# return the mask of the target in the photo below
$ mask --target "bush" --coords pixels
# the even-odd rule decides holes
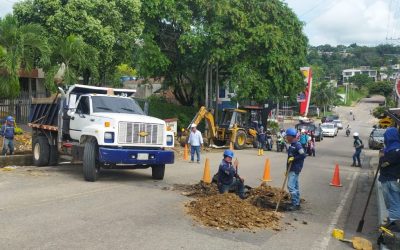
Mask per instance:
[[[149,115],[162,119],[173,118],[178,118],[178,129],[182,128],[186,128],[190,123],[194,117],[198,110],[196,108],[187,106],[183,106],[167,102],[165,98],[154,96],[150,96],[149,99]]]
[[[385,112],[386,108],[387,107],[379,106],[375,108],[374,107],[373,114],[374,117],[379,119],[385,116],[384,110]]]
[[[278,130],[279,132],[279,125],[276,121],[272,121],[270,120],[268,121],[267,122],[267,129],[271,130],[273,133],[277,133]]]

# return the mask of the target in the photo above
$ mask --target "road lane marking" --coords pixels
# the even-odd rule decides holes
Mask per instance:
[[[352,175],[350,185],[340,202],[339,205],[334,213],[330,223],[324,237],[321,241],[317,241],[313,246],[312,249],[319,250],[328,248],[331,237],[332,239],[331,235],[333,230],[336,226],[340,216],[343,211],[344,208],[354,185],[354,183],[358,175],[358,171]]]

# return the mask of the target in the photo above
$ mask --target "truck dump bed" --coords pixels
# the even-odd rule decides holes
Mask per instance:
[[[46,129],[53,130],[58,130],[58,114],[61,100],[58,96],[54,95],[48,98],[41,98],[33,99],[31,106],[29,120],[29,125],[30,127]]]

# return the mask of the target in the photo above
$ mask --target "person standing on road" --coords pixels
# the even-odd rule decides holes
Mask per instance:
[[[257,135],[258,147],[258,156],[260,156],[264,155],[264,151],[266,139],[266,136],[263,125],[262,127],[261,125],[260,128],[259,127]]]
[[[198,130],[197,129],[196,124],[192,124],[191,126],[191,130],[190,135],[188,141],[191,147],[191,161],[189,162],[193,163],[194,161],[194,155],[196,152],[197,162],[198,163],[200,163],[200,153],[201,147],[203,144],[203,140],[201,132]]]
[[[235,189],[237,194],[241,199],[245,199],[244,190],[244,179],[239,176],[237,172],[238,164],[237,159],[232,166],[232,160],[234,155],[233,151],[229,150],[225,150],[223,154],[223,159],[219,166],[218,175],[218,189],[221,194],[229,192],[230,189]]]
[[[355,153],[353,155],[353,162],[351,166],[354,167],[362,167],[360,157],[362,150],[364,147],[362,140],[359,137],[359,133],[357,132],[356,131],[353,135],[354,141],[353,145],[355,149]],[[358,162],[358,165],[355,164]]]
[[[379,180],[382,185],[383,194],[389,217],[387,225],[390,230],[400,231],[400,140],[399,133],[397,128],[391,127],[386,130],[384,134],[384,142],[385,146],[383,155],[380,159],[381,166]]]
[[[305,151],[307,148],[307,144],[309,140],[309,138],[307,134],[306,133],[305,129],[302,129],[301,132],[299,141]]]
[[[300,209],[300,201],[299,180],[299,175],[303,167],[304,161],[306,157],[306,153],[302,145],[296,140],[297,133],[296,129],[292,128],[288,128],[286,132],[286,139],[290,145],[287,150],[288,154],[287,164],[288,172],[288,182],[287,186],[290,194],[292,203],[289,209],[292,211]]]
[[[10,155],[12,155],[14,151],[14,141],[13,143],[15,131],[14,120],[12,116],[8,116],[5,123],[1,128],[0,134],[3,138],[3,142],[2,155],[6,155],[6,154],[9,149]]]

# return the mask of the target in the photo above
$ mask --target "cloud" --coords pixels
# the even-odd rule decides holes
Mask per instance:
[[[12,7],[14,4],[15,3],[19,1],[20,0],[0,0],[1,1],[0,6],[0,17],[4,17],[7,13],[8,14],[12,12]]]
[[[396,8],[390,8],[390,1],[378,0],[329,0],[311,1],[307,0],[303,1],[293,0],[287,0],[288,5],[294,10],[305,23],[305,32],[309,39],[311,45],[328,44],[343,44],[347,45],[353,43],[368,45],[376,45],[386,42],[386,37],[391,26],[395,27],[400,22],[394,10]],[[400,34],[396,29],[395,33]],[[306,11],[311,9],[313,11]],[[301,13],[305,13],[303,16]]]

